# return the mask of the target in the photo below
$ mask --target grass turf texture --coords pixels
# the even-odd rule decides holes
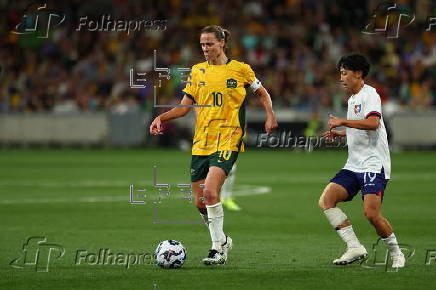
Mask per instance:
[[[386,192],[383,213],[394,227],[400,242],[414,247],[416,253],[407,263],[407,267],[395,273],[385,272],[384,267],[364,268],[357,263],[349,266],[335,266],[330,263],[344,252],[344,246],[317,206],[319,196],[327,182],[345,164],[346,152],[315,152],[311,154],[286,151],[249,151],[239,155],[236,190],[258,186],[268,186],[272,191],[266,194],[238,197],[238,201],[243,208],[242,212],[225,212],[225,231],[235,240],[228,265],[211,267],[200,264],[210,246],[209,233],[204,225],[196,223],[153,223],[153,203],[158,193],[153,187],[153,165],[157,165],[157,182],[171,184],[171,194],[155,207],[159,220],[199,221],[200,217],[192,204],[183,198],[176,184],[189,183],[190,153],[175,151],[137,151],[62,150],[56,151],[34,150],[0,151],[0,289],[261,289],[370,289],[430,289],[435,286],[436,262],[425,266],[426,249],[436,250],[435,207],[436,154],[432,152],[415,152],[392,154],[393,174]],[[188,258],[181,270],[165,270],[153,265],[133,265],[128,269],[123,265],[75,265],[76,251],[81,249],[94,253],[107,247],[113,253],[152,253],[159,242],[166,239],[180,240],[187,248]],[[8,263],[22,254],[22,244],[30,236],[47,236],[47,242],[61,244],[65,249],[65,255],[58,259],[52,259],[47,273],[36,272],[35,267],[13,268]],[[374,230],[363,216],[360,195],[350,203],[340,205],[353,222],[356,233],[371,254],[371,246],[378,240]],[[132,205],[127,201],[130,183],[146,189],[146,205]]]

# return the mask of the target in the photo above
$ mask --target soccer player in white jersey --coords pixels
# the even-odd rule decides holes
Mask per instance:
[[[339,258],[332,262],[337,265],[345,265],[364,258],[368,255],[365,248],[359,241],[347,216],[340,208],[336,207],[339,202],[351,201],[358,192],[362,192],[364,212],[365,216],[374,227],[378,235],[382,238],[389,250],[393,268],[403,268],[405,263],[405,258],[399,247],[396,237],[390,224],[381,214],[381,206],[385,189],[390,177],[391,165],[386,131],[383,120],[380,97],[374,88],[364,83],[364,79],[368,74],[370,65],[365,56],[358,54],[353,54],[342,57],[338,63],[338,68],[340,72],[340,81],[349,96],[348,103],[347,119],[342,119],[331,115],[328,123],[330,130],[324,133],[325,138],[332,139],[343,136],[347,136],[348,158],[343,170],[342,168],[325,188],[319,200],[319,205],[330,223],[347,246],[346,252]],[[346,130],[337,130],[333,128],[344,126]]]

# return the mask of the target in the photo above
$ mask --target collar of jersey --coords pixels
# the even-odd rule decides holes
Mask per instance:
[[[353,98],[357,95],[365,88],[366,84],[365,82],[364,84],[360,90],[355,94],[351,95],[350,98]]]
[[[232,60],[231,58],[228,58],[227,62],[223,65],[225,65],[229,64]],[[213,65],[211,64],[207,61],[208,66],[222,66],[220,65]]]

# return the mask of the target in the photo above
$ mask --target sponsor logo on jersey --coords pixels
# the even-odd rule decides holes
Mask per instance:
[[[227,88],[237,88],[237,81],[235,79],[229,78],[231,79],[227,79]]]
[[[361,112],[361,104],[357,105],[355,105],[354,108],[354,112],[356,115]]]

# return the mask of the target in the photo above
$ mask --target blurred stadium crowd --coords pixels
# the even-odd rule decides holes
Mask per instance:
[[[39,38],[34,34],[15,34],[11,32],[24,18],[29,1],[0,1],[0,63],[2,70],[0,84],[0,112],[27,112],[44,111],[65,112],[105,110],[121,103],[138,104],[146,110],[153,110],[153,85],[158,82],[158,73],[153,71],[153,51],[157,49],[157,66],[171,68],[171,79],[160,78],[162,85],[158,93],[158,104],[178,103],[183,85],[177,68],[188,67],[204,60],[199,45],[199,31],[204,25],[217,24],[229,29],[231,36],[228,51],[229,57],[249,63],[272,96],[275,108],[291,108],[312,112],[322,109],[339,110],[344,104],[344,93],[339,87],[336,63],[342,54],[361,51],[369,57],[373,65],[369,83],[377,88],[384,102],[389,101],[401,108],[425,110],[436,106],[436,26],[429,32],[425,32],[427,16],[436,15],[436,2],[430,0],[408,1],[395,1],[402,7],[409,7],[416,15],[414,22],[401,30],[398,39],[389,39],[384,35],[370,35],[362,33],[379,1],[318,1],[314,0],[262,1],[209,1],[187,0],[153,1],[69,1],[65,3],[47,1],[47,7],[65,16],[65,22],[51,29],[48,38]],[[76,30],[81,17],[98,20],[101,15],[109,15],[112,19],[135,20],[163,20],[164,27],[139,31],[128,34],[124,31],[104,31]],[[130,88],[130,68],[137,72],[147,72],[145,88]],[[250,106],[260,106],[254,98],[249,98]]]

